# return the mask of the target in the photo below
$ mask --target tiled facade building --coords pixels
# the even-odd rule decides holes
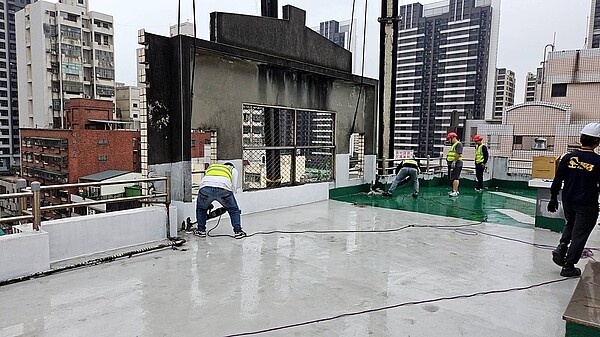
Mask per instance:
[[[499,22],[499,1],[471,0],[449,0],[425,5],[415,3],[399,6],[399,16],[403,20],[399,23],[397,44],[394,59],[397,61],[393,86],[395,90],[395,105],[393,140],[395,151],[412,151],[421,156],[429,155],[437,157],[441,154],[453,114],[458,114],[458,136],[462,136],[465,119],[491,120],[494,116],[495,77]]]

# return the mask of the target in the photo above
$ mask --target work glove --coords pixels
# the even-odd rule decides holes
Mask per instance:
[[[455,169],[456,166],[456,162],[451,162],[450,167],[452,170]]]
[[[547,208],[548,212],[553,213],[555,213],[558,209],[558,201],[556,196],[552,196],[551,199],[548,204]]]

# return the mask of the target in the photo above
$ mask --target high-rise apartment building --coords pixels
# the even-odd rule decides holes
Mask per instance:
[[[15,13],[34,1],[28,0],[0,0],[0,47],[0,172],[7,172],[11,167],[20,165],[20,159],[19,150],[20,146],[19,135],[19,117],[18,102],[17,71],[16,41],[15,24]]]
[[[502,117],[504,109],[510,106],[514,106],[515,90],[515,73],[511,70],[504,68],[497,68],[496,71],[496,83],[494,107],[494,113],[493,118],[500,121]]]
[[[395,152],[413,151],[420,156],[439,156],[443,148],[446,134],[450,127],[452,117],[458,115],[458,124],[456,129],[461,137],[464,120],[468,118],[492,120],[494,115],[494,102],[497,48],[500,12],[499,0],[450,0],[424,5],[417,3],[400,6],[398,15],[403,19],[398,26],[398,35],[395,55],[396,65],[394,84],[395,108],[393,138]]]
[[[113,18],[109,15],[89,11],[88,0],[59,0],[58,3],[40,1],[27,6],[16,14],[17,54],[17,68],[20,75],[18,82],[19,94],[19,123],[21,128],[65,128],[65,123],[64,104],[71,98],[82,98],[115,101],[114,41]]]
[[[526,76],[525,97],[525,102],[532,102],[536,100],[536,92],[537,78],[536,74],[529,72],[528,72]]]
[[[596,0],[591,0],[591,9],[589,18],[589,22],[587,42],[587,48],[600,48],[600,1]]]

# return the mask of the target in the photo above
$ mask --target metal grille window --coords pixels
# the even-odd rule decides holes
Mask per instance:
[[[73,27],[65,25],[60,25],[61,31],[61,35],[66,38],[73,39],[81,39],[81,29],[77,27]]]
[[[243,184],[244,190],[272,188],[315,182],[331,181],[333,177],[335,149],[335,114],[331,112],[312,111],[251,105],[243,105],[243,157],[244,161]]]
[[[103,68],[96,68],[96,73],[98,78],[105,79],[114,79],[114,71],[113,69]]]
[[[107,97],[114,96],[115,89],[113,88],[115,87],[98,85],[97,88],[97,94],[100,96]]]

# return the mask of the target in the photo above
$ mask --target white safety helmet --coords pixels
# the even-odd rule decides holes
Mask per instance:
[[[580,134],[598,138],[600,138],[600,124],[598,123],[590,123],[586,125],[585,125],[581,131]]]

